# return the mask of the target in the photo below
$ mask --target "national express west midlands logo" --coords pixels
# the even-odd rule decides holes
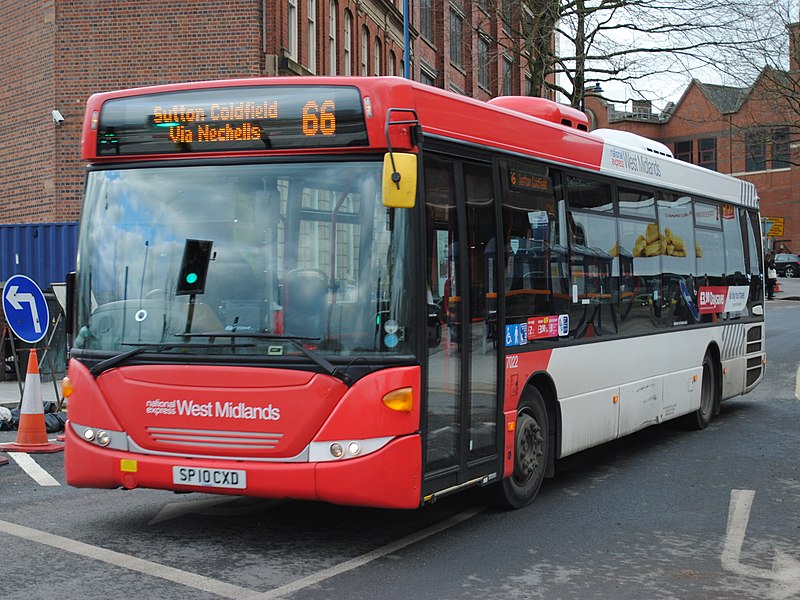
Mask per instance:
[[[197,402],[193,400],[170,400],[152,399],[145,402],[146,414],[155,416],[168,415],[185,416],[207,418],[221,418],[251,420],[276,421],[280,419],[280,409],[270,404],[266,406],[250,406],[242,402],[235,403],[230,401],[224,402]]]
[[[662,176],[661,169],[659,162],[643,155],[631,153],[630,151],[613,148],[609,148],[611,166],[616,168],[625,169],[632,172],[645,174],[651,176],[660,178]]]

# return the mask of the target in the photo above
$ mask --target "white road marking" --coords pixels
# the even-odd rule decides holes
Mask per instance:
[[[357,557],[267,592],[250,596],[245,600],[273,600],[317,584],[325,580],[360,567],[370,562],[416,543],[461,523],[484,511],[484,507],[469,509],[450,518],[440,523]]]
[[[227,598],[253,600],[272,600],[317,584],[330,578],[347,572],[446,530],[467,520],[482,512],[484,507],[468,509],[440,523],[357,557],[285,585],[263,593],[164,565],[42,531],[0,520],[0,532],[90,558],[120,567],[170,581]]]
[[[28,453],[14,452],[8,452],[9,456],[32,478],[41,486],[60,486],[61,484],[37,463]]]
[[[103,548],[42,531],[0,520],[0,532],[90,558],[130,570],[157,577],[189,587],[236,600],[252,595],[254,591],[207,577]]]
[[[740,562],[742,547],[755,494],[754,490],[732,490],[730,503],[725,542],[721,560],[723,568],[734,573],[749,577],[771,580],[772,584],[769,598],[778,599],[794,597],[800,589],[800,562],[780,551],[776,551],[772,570],[745,565]]]

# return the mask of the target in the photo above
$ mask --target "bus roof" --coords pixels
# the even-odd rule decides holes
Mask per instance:
[[[271,77],[170,84],[94,94],[88,101],[83,127],[82,158],[94,162],[215,157],[236,155],[303,154],[324,152],[351,153],[387,150],[387,120],[404,122],[393,128],[392,146],[395,150],[412,148],[408,122],[414,113],[426,137],[452,140],[607,175],[637,183],[668,188],[677,192],[707,196],[756,209],[759,203],[753,184],[672,158],[662,144],[625,132],[586,132],[579,111],[538,98],[528,97],[487,103],[398,77]]]

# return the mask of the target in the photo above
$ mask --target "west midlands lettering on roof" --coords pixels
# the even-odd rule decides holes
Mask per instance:
[[[640,154],[635,154],[626,150],[615,148],[609,148],[611,162],[611,166],[637,173],[641,173],[658,178],[662,177],[661,166],[657,160]]]

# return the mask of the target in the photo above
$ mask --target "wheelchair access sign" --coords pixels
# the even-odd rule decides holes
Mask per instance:
[[[49,322],[49,310],[43,294],[35,282],[25,275],[14,275],[8,279],[3,290],[3,308],[6,320],[13,333],[24,342],[35,343],[41,340],[46,334]]]

